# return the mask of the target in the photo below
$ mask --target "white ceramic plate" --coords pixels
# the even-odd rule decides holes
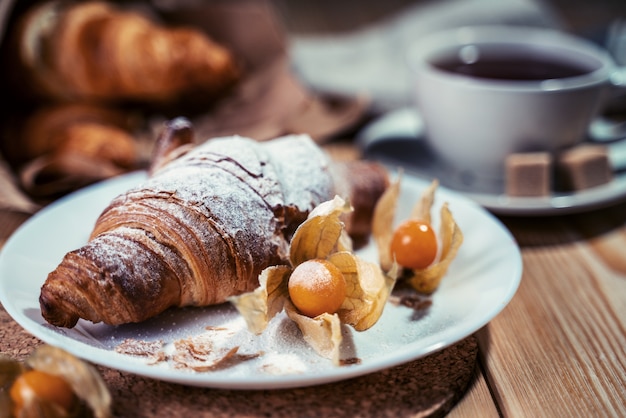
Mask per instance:
[[[305,386],[340,380],[380,370],[425,356],[461,340],[484,326],[504,308],[513,296],[521,280],[522,266],[519,249],[511,235],[494,217],[470,200],[442,188],[437,192],[436,207],[447,200],[465,236],[465,241],[442,284],[432,297],[430,308],[420,311],[388,303],[382,317],[376,325],[365,332],[347,331],[344,338],[346,352],[360,360],[359,364],[337,367],[314,353],[301,339],[297,328],[283,315],[278,316],[259,338],[248,333],[236,311],[228,304],[206,308],[173,309],[145,323],[113,327],[81,320],[74,329],[62,329],[50,326],[41,317],[38,303],[39,291],[48,273],[56,267],[65,253],[84,244],[98,215],[114,196],[139,183],[146,177],[144,173],[133,173],[89,187],[71,195],[46,208],[30,219],[9,239],[0,255],[0,300],[7,311],[21,326],[47,343],[60,347],[91,362],[156,379],[198,386],[243,389],[261,389]],[[240,345],[242,353],[264,350],[265,355],[223,370],[203,373],[174,368],[169,362],[151,365],[144,359],[118,353],[113,349],[127,337],[149,341],[162,340],[168,343],[202,333],[208,325],[230,329],[234,335],[225,343]],[[404,176],[399,216],[404,218],[427,183],[410,176]],[[371,245],[359,252],[364,257],[374,260],[377,252]]]
[[[413,108],[403,108],[383,115],[361,131],[357,141],[365,156],[369,158],[378,160],[391,166],[402,166],[408,171],[424,179],[438,178],[441,184],[471,199],[495,214],[519,216],[542,216],[581,212],[608,206],[626,200],[626,173],[624,165],[626,158],[626,142],[609,144],[609,158],[616,167],[613,180],[606,184],[576,192],[557,192],[545,197],[510,197],[503,193],[504,188],[503,181],[485,183],[464,173],[456,172],[454,167],[444,166],[443,162],[429,151],[424,140],[424,126],[418,111]]]

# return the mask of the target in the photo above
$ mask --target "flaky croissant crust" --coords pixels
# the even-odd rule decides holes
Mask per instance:
[[[327,158],[307,136],[291,136],[264,143],[238,137],[213,139],[157,169],[146,183],[114,199],[98,219],[90,241],[83,247],[67,254],[57,269],[50,273],[41,291],[40,301],[44,318],[54,325],[72,327],[79,318],[112,324],[142,321],[159,313],[171,306],[202,306],[222,302],[229,296],[251,290],[258,285],[257,276],[264,267],[286,261],[289,234],[314,206],[333,196],[335,187]]]

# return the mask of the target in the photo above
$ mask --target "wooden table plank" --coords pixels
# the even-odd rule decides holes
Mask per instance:
[[[624,352],[626,337],[623,321],[623,310],[626,305],[626,281],[623,273],[612,271],[606,267],[600,254],[606,245],[601,236],[594,238],[596,245],[592,246],[586,244],[589,231],[576,229],[576,217],[534,220],[517,220],[508,224],[522,247],[524,272],[520,289],[506,309],[479,334],[480,355],[485,368],[488,381],[504,416],[626,416],[626,356]],[[603,211],[586,216],[586,225],[593,225],[594,220],[607,220]],[[617,237],[623,239],[626,227],[622,227],[617,235],[610,233],[607,237],[612,243]]]
[[[450,413],[446,416],[449,418],[496,418],[500,417],[498,410],[487,384],[482,368],[479,366],[475,369],[475,373],[466,394]]]

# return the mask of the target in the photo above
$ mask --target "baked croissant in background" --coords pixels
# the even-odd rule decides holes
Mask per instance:
[[[316,205],[339,194],[353,201],[356,215],[347,221],[347,231],[358,234],[368,233],[373,207],[388,184],[386,171],[373,163],[358,161],[351,166],[338,167],[307,135],[295,135],[264,142],[238,137],[226,137],[209,140],[192,149],[192,128],[185,119],[169,122],[159,140],[149,179],[143,184],[114,199],[99,217],[89,241],[85,246],[67,254],[57,268],[49,274],[41,290],[40,303],[43,317],[55,326],[73,327],[79,318],[113,325],[142,321],[175,306],[202,306],[224,302],[227,297],[251,290],[258,286],[258,275],[266,266],[286,263],[290,236]]]
[[[0,68],[0,89],[9,94],[0,94],[0,101],[5,111],[2,115],[0,145],[1,152],[18,176],[22,188],[32,198],[42,202],[47,202],[91,183],[142,167],[148,146],[144,138],[150,138],[150,121],[172,112],[179,114],[204,112],[238,83],[240,70],[235,58],[228,48],[215,42],[205,32],[187,27],[172,27],[160,22],[149,8],[124,8],[122,4],[93,1],[46,0],[18,3],[1,51],[3,64]]]
[[[41,98],[65,101],[117,102],[122,101],[164,104],[201,98],[205,102],[221,94],[233,85],[240,75],[235,59],[227,48],[215,42],[202,32],[191,28],[177,28],[164,26],[150,19],[144,14],[99,1],[78,2],[48,1],[36,5],[21,16],[11,34],[9,54],[12,70],[10,76],[21,93],[29,93]]]
[[[22,119],[14,119],[11,124],[5,124],[1,141],[3,156],[8,159],[19,177],[21,187],[34,199],[45,201],[57,198],[66,193],[100,180],[108,178],[140,167],[146,159],[145,145],[139,140],[138,133],[142,124],[142,118],[127,110],[82,103],[66,103],[42,106]]]

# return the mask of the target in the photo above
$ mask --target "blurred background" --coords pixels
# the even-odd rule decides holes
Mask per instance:
[[[404,65],[403,55],[412,42],[431,32],[450,27],[475,24],[513,24],[552,27],[585,37],[602,46],[606,46],[610,36],[622,39],[619,48],[626,56],[626,0],[459,0],[392,0],[383,2],[370,0],[355,2],[349,1],[335,2],[328,0],[315,1],[271,0],[291,38],[291,54],[302,77],[317,88],[327,88],[337,91],[350,91],[350,86],[356,88],[360,78],[370,73],[372,77],[366,81],[371,84],[376,66],[380,66],[378,79],[368,88],[378,95],[379,104],[384,108],[406,105],[406,98],[399,95],[407,88],[405,76],[397,71],[389,73],[392,68]],[[344,76],[339,75],[348,67],[348,60],[353,61],[360,72],[350,72]],[[393,79],[382,80],[383,74]]]
[[[286,18],[285,23],[289,30],[300,33],[309,33],[352,30],[382,17],[399,12],[408,7],[430,7],[434,5],[442,7],[446,4],[460,3],[464,0],[395,0],[379,1],[373,0],[351,1],[316,0],[311,1],[287,0],[272,0],[278,11]],[[607,24],[618,18],[626,18],[626,2],[621,0],[497,0],[495,1],[484,1],[485,4],[500,5],[530,4],[549,13],[569,30],[582,35],[597,36],[606,28]]]
[[[0,0],[0,108],[4,109],[0,116],[0,180],[13,184],[29,198],[44,204],[66,193],[102,179],[147,166],[155,136],[164,119],[182,115],[191,118],[200,141],[218,135],[240,134],[262,140],[294,132],[307,132],[320,144],[350,138],[373,117],[411,104],[410,79],[404,56],[411,44],[427,34],[440,29],[476,24],[503,24],[551,27],[577,34],[609,49],[622,65],[626,65],[626,1],[622,0],[243,0],[113,0],[103,3],[119,9],[75,14],[68,25],[63,19],[68,4],[87,5],[90,1]],[[167,31],[178,26],[193,28],[193,41]],[[142,20],[116,12],[131,11],[150,19],[150,36]],[[53,4],[46,12],[26,20],[34,6]],[[221,72],[213,81],[205,75],[219,66]],[[89,84],[88,94],[75,91]],[[0,206],[15,198],[0,198]],[[117,84],[110,82],[109,77],[120,79]]]

